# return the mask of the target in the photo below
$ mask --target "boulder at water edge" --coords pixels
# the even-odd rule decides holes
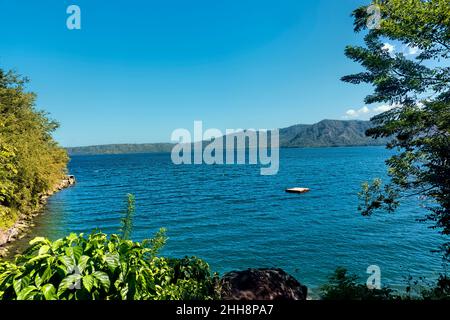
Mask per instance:
[[[244,271],[235,271],[225,274],[220,281],[221,287],[221,298],[224,300],[306,300],[307,296],[307,287],[301,284],[293,277],[280,269],[249,269]]]

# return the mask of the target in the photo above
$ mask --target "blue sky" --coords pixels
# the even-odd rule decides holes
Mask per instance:
[[[192,130],[194,120],[203,120],[205,128],[278,128],[300,123],[312,123],[325,119],[342,119],[348,109],[362,110],[364,96],[371,91],[368,86],[354,86],[340,82],[340,76],[360,70],[358,65],[347,59],[343,53],[345,45],[362,43],[362,35],[353,34],[351,10],[369,1],[351,0],[331,0],[311,1],[289,0],[268,1],[262,0],[148,0],[136,1],[72,0],[14,1],[0,0],[0,26],[3,34],[0,43],[0,68],[13,69],[29,77],[31,82],[28,88],[38,94],[37,107],[47,111],[62,124],[55,137],[63,146],[71,146],[114,143],[166,142],[175,128],[186,128]],[[81,8],[82,30],[68,30],[66,26],[66,7],[75,3]]]

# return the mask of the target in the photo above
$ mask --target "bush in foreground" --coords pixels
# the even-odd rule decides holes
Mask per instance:
[[[320,293],[322,300],[388,300],[393,299],[392,290],[387,288],[377,289],[370,289],[365,285],[358,283],[358,276],[351,274],[344,268],[337,268],[335,272],[329,278],[329,282],[321,287]]]
[[[0,300],[182,300],[203,300],[215,298],[216,276],[211,274],[208,264],[198,258],[171,259],[155,256],[166,241],[165,232],[162,228],[153,239],[140,243],[124,239],[117,235],[108,236],[102,233],[94,233],[88,236],[72,234],[65,238],[54,241],[39,237],[30,242],[30,247],[13,262],[0,262]]]
[[[446,275],[441,275],[436,283],[427,281],[422,277],[415,279],[409,275],[407,282],[406,290],[397,291],[387,287],[379,289],[369,289],[366,284],[359,283],[358,276],[351,274],[344,268],[341,267],[336,269],[334,273],[329,278],[328,283],[322,286],[320,292],[320,296],[322,300],[394,300],[398,301],[403,300],[409,301],[414,300],[450,300],[450,278]]]

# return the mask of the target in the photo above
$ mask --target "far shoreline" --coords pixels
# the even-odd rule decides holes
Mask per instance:
[[[368,145],[346,145],[324,146],[308,146],[302,147],[280,147],[279,150],[296,150],[300,149],[304,150],[313,149],[313,150],[320,149],[337,149],[341,148],[345,149],[352,148],[382,148],[386,149],[386,144],[376,144]],[[108,152],[100,153],[68,153],[69,157],[88,156],[96,156],[117,155],[137,155],[154,154],[158,154],[162,155],[171,153],[171,151],[158,151],[152,152],[149,151],[145,152],[128,152],[106,153]],[[75,147],[78,148],[86,148],[84,147]],[[65,148],[67,150],[71,148]],[[107,146],[109,145],[104,145]]]

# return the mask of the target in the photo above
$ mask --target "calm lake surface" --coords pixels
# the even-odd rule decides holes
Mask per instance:
[[[76,186],[61,192],[51,198],[44,214],[37,221],[33,234],[57,238],[71,232],[88,232],[97,228],[108,233],[117,232],[121,215],[126,205],[126,193],[133,193],[136,197],[136,207],[134,239],[139,240],[152,236],[161,226],[167,228],[169,240],[162,254],[179,257],[195,255],[205,259],[219,273],[252,267],[281,267],[308,286],[314,288],[326,282],[327,276],[339,266],[344,266],[365,279],[367,266],[376,264],[381,268],[383,285],[404,285],[407,275],[434,277],[441,269],[440,256],[429,251],[438,247],[442,240],[436,231],[430,230],[426,224],[415,221],[424,214],[414,199],[408,199],[395,214],[381,213],[370,218],[362,217],[357,211],[357,193],[362,182],[377,177],[385,177],[386,169],[384,161],[390,153],[381,147],[356,147],[352,148],[281,149],[279,174],[274,176],[261,176],[259,166],[206,166],[172,165],[169,154],[73,156],[69,166],[70,172],[78,178]],[[287,194],[284,190],[289,187],[310,187],[312,191],[304,195]]]

